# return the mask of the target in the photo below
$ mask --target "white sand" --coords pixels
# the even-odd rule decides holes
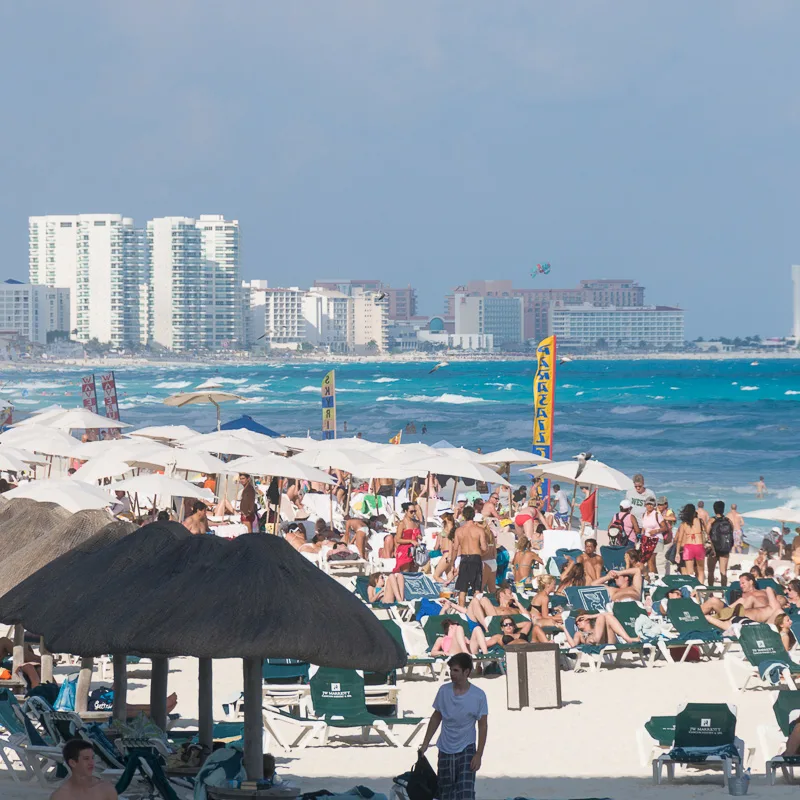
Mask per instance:
[[[609,797],[626,800],[642,795],[683,798],[724,793],[719,772],[688,773],[678,769],[679,785],[652,786],[650,765],[642,766],[637,749],[636,733],[650,716],[673,714],[680,701],[730,702],[738,706],[738,733],[748,747],[758,748],[752,763],[754,777],[750,795],[779,798],[797,796],[797,787],[767,786],[763,774],[767,754],[760,752],[757,725],[773,723],[774,691],[734,691],[721,663],[665,665],[651,669],[637,668],[604,669],[594,674],[561,673],[564,706],[561,710],[512,712],[505,708],[505,678],[479,678],[477,682],[488,694],[490,711],[488,745],[478,783],[478,798],[536,797],[547,798]],[[388,795],[392,776],[408,769],[416,758],[414,748],[391,748],[382,744],[347,746],[337,741],[325,748],[314,745],[287,755],[275,748],[280,774],[296,781],[306,790],[323,788],[343,790],[359,782]],[[197,713],[197,665],[194,659],[172,660],[169,689],[179,694],[178,711],[194,725]],[[240,661],[214,661],[215,708],[221,719],[221,701],[238,695],[242,682]],[[403,708],[427,715],[438,685],[429,679],[401,683]],[[0,799],[45,798],[49,793],[35,786],[15,784],[0,771]],[[132,702],[148,702],[149,681],[134,676],[129,681]]]

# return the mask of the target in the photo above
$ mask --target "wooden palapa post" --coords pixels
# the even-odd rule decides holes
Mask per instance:
[[[114,693],[113,708],[113,719],[124,723],[127,718],[127,656],[123,654],[115,654],[113,657],[113,689]]]
[[[263,778],[263,747],[262,742],[263,730],[262,707],[262,658],[248,658],[243,660],[244,727],[244,765],[248,780],[258,780]]]
[[[77,713],[86,712],[88,709],[88,697],[91,684],[92,675],[94,662],[92,657],[81,657],[81,665],[78,679],[76,687],[76,692],[75,709]]]
[[[150,719],[162,730],[166,730],[167,716],[166,702],[168,687],[169,660],[165,657],[153,657],[151,675],[151,695],[150,699],[151,709]]]

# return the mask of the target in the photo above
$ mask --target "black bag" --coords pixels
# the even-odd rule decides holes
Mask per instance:
[[[717,555],[726,555],[730,553],[733,548],[734,544],[733,526],[730,520],[726,517],[722,517],[713,519],[710,529],[710,536],[711,542]]]
[[[680,560],[678,557],[677,549],[677,545],[673,543],[667,550],[665,554],[665,560],[675,565],[680,565]]]
[[[404,788],[409,800],[432,800],[438,796],[438,776],[423,753],[419,753],[417,761],[410,771],[394,778],[394,783]]]
[[[114,693],[112,688],[107,686],[100,686],[92,691],[88,696],[87,711],[93,712],[108,711],[113,711],[113,705]]]

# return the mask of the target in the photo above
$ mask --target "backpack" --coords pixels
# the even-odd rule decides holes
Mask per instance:
[[[733,528],[731,521],[726,517],[714,519],[712,523],[710,533],[710,539],[715,550],[718,555],[726,555],[732,551],[734,543]]]
[[[404,789],[410,800],[432,800],[438,796],[439,787],[436,773],[424,755],[420,753],[417,761],[410,771],[394,778],[394,783]]]

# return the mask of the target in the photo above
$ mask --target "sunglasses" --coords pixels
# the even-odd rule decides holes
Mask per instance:
[[[503,622],[501,627],[515,627],[513,622],[506,622],[504,624]]]

